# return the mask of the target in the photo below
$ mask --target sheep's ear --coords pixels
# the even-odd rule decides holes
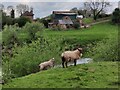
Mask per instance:
[[[82,50],[82,48],[78,48],[78,50],[82,53],[83,48]]]

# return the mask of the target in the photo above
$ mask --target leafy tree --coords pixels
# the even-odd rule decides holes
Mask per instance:
[[[1,10],[2,16],[2,27],[4,27],[4,25],[13,25],[14,23],[13,24],[13,19],[11,17],[7,16],[6,17],[6,13],[2,11]]]
[[[113,13],[112,16],[112,22],[115,23],[120,23],[120,9],[118,8],[116,8]]]
[[[2,4],[0,4],[0,10],[4,11],[2,10],[4,10],[4,5]]]
[[[13,11],[14,7],[10,5],[10,6],[7,7],[7,11],[9,14],[10,16],[12,9]]]

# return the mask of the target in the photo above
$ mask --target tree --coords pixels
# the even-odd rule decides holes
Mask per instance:
[[[10,5],[10,6],[7,7],[7,11],[10,15],[12,9],[14,9],[14,7]]]
[[[2,27],[3,29],[4,25],[13,25],[13,20],[10,16],[6,16],[6,13],[2,11],[1,10],[2,16]]]
[[[90,0],[90,2],[86,2],[84,3],[85,7],[90,8],[92,12],[93,16],[93,19],[96,20],[97,20],[98,15],[107,7],[110,6],[110,2],[106,2],[105,0]]]
[[[12,8],[11,13],[11,18],[14,18],[15,16],[14,10]]]
[[[120,9],[118,8],[116,8],[113,13],[112,16],[112,22],[118,24],[119,23],[120,25]]]
[[[4,10],[4,5],[2,4],[0,4],[0,10],[4,11],[2,10]]]
[[[25,4],[20,4],[16,6],[16,9],[19,15],[25,12],[25,11],[29,11],[29,6]]]

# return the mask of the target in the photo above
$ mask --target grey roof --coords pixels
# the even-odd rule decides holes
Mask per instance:
[[[74,23],[70,20],[59,20],[59,22],[58,20],[59,24],[72,24]]]
[[[78,15],[75,13],[56,13],[58,14],[69,15]]]

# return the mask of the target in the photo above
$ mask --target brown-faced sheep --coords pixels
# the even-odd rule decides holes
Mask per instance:
[[[74,66],[76,66],[76,63],[78,59],[82,56],[82,48],[79,48],[73,51],[66,51],[61,54],[62,63],[63,69],[64,67],[64,63],[66,66],[67,68],[67,63],[71,61],[74,61]]]
[[[46,70],[52,67],[54,67],[55,61],[55,59],[53,58],[48,61],[44,62],[40,64],[39,65],[40,70]]]

